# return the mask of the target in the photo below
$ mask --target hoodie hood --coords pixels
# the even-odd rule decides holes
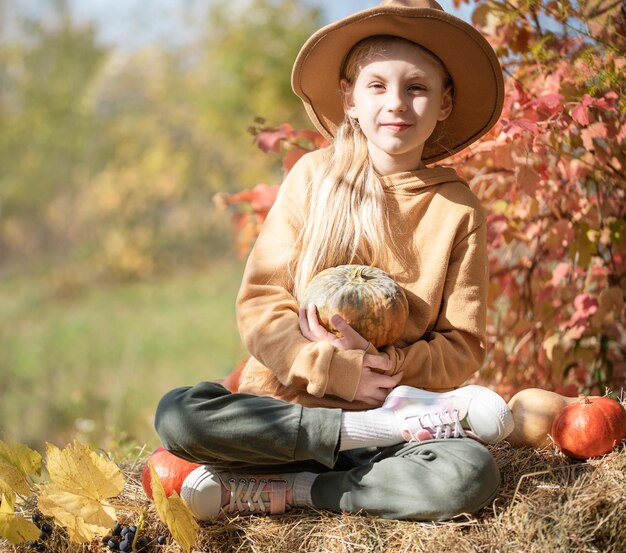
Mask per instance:
[[[411,195],[433,186],[450,183],[459,183],[464,185],[469,188],[467,184],[456,172],[453,168],[447,167],[436,167],[432,168],[426,168],[378,177],[385,190],[390,193],[399,194]]]

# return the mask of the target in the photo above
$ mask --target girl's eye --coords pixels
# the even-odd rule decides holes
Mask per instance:
[[[409,85],[408,90],[411,92],[420,92],[426,90],[426,87],[423,85],[419,84],[415,84],[410,86]]]
[[[382,90],[384,89],[384,85],[382,83],[378,82],[372,82],[374,83],[370,83],[369,88],[378,90]]]

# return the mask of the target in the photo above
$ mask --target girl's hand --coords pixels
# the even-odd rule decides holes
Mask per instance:
[[[355,394],[355,399],[377,407],[381,405],[394,387],[398,385],[402,377],[402,372],[389,376],[379,371],[387,372],[392,369],[391,361],[385,356],[365,354],[363,360],[363,364],[361,378]]]
[[[392,363],[386,356],[378,355],[364,354],[361,377],[355,395],[354,399],[374,406],[380,406],[394,387],[398,385],[402,377],[402,372],[392,376],[383,374],[392,370]],[[325,329],[319,322],[315,305],[311,305],[308,309],[299,308],[299,326],[304,337],[314,342],[327,341],[339,349],[345,350],[350,349],[360,349],[366,352],[370,343],[356,331],[338,315],[333,316],[331,320],[333,326],[344,335],[340,338]]]
[[[325,329],[318,321],[316,305],[312,304],[306,308],[299,308],[299,324],[302,335],[313,342],[325,341],[342,350],[357,349],[365,351],[369,348],[369,342],[363,337],[338,315],[334,315],[331,319],[332,324],[343,336],[339,337]]]

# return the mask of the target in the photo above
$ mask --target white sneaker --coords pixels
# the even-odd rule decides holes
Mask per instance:
[[[301,473],[262,475],[243,474],[230,472],[215,472],[205,465],[193,470],[185,479],[181,488],[181,496],[190,508],[195,517],[201,520],[210,520],[225,514],[280,514],[294,507],[293,492],[294,486],[309,487],[316,475],[308,473]],[[310,494],[310,489],[306,491]]]
[[[404,441],[421,441],[436,438],[451,438],[470,437],[486,443],[496,443],[507,437],[514,428],[513,416],[506,403],[498,394],[487,388],[475,385],[471,385],[442,393],[432,392],[408,386],[397,386],[389,395],[381,407],[393,410],[398,421]]]

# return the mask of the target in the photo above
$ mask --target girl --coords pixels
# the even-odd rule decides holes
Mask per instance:
[[[499,487],[499,471],[484,444],[504,439],[512,429],[512,416],[500,396],[481,386],[458,387],[479,368],[483,359],[487,281],[485,216],[476,197],[450,167],[424,167],[466,147],[489,130],[500,114],[503,96],[502,73],[491,47],[473,27],[446,13],[433,0],[390,0],[321,29],[306,42],[295,63],[291,82],[316,127],[333,142],[331,148],[304,156],[288,175],[249,258],[236,304],[240,333],[251,354],[237,395],[210,381],[172,391],[163,398],[156,413],[156,427],[165,447],[179,456],[204,465],[188,475],[180,493],[198,518],[210,519],[224,513],[281,513],[294,506],[367,513],[397,519],[440,520],[477,511],[492,501]],[[397,278],[409,300],[409,319],[401,339],[379,352],[337,315],[332,322],[344,337],[338,338],[319,325],[314,306],[299,310],[297,299],[311,278],[322,269],[350,262],[377,266]]]

